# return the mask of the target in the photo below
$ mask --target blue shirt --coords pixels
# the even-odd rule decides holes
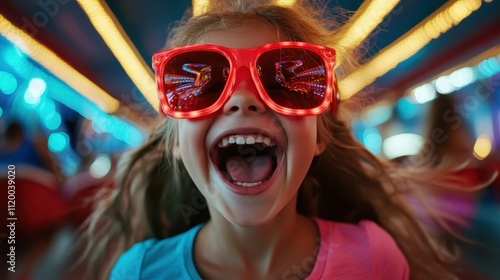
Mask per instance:
[[[193,251],[194,241],[198,232],[202,227],[202,223],[181,234],[168,238],[160,240],[156,239],[149,239],[143,242],[138,243],[133,246],[118,259],[110,275],[110,280],[133,280],[142,279],[146,280],[155,279],[187,279],[202,280],[195,267],[194,262]]]

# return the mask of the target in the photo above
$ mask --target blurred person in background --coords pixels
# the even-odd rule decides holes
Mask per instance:
[[[58,176],[60,176],[60,170],[58,162],[53,159],[47,145],[47,136],[34,125],[30,126],[32,129],[28,131],[27,125],[16,118],[5,117],[0,123],[0,153],[0,166],[6,166],[12,164],[20,166],[26,166],[38,168],[53,173]]]
[[[464,270],[460,276],[464,279],[498,279],[500,272],[498,265],[500,258],[500,211],[499,202],[493,192],[493,187],[495,177],[495,167],[492,158],[480,160],[474,157],[475,136],[469,120],[454,109],[458,105],[463,103],[459,93],[445,95],[441,94],[431,102],[424,135],[425,143],[418,157],[406,159],[402,164],[420,166],[428,166],[438,169],[443,166],[452,166],[462,163],[462,167],[453,172],[451,180],[458,182],[463,182],[464,186],[475,186],[482,185],[484,188],[472,188],[467,192],[455,190],[435,190],[429,194],[428,200],[430,205],[453,218],[448,221],[448,225],[455,234],[451,234],[435,224],[431,223],[429,217],[422,215],[421,217],[428,225],[436,236],[451,246],[458,246],[462,252],[461,261]],[[417,209],[422,207],[417,204]]]

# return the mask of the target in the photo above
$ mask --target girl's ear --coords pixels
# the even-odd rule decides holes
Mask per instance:
[[[327,145],[326,141],[322,139],[317,139],[317,141],[314,155],[317,156],[319,155],[326,149]]]

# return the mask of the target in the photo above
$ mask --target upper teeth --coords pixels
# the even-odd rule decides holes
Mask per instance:
[[[260,143],[268,147],[272,147],[276,145],[271,139],[272,138],[259,134],[250,134],[246,135],[234,135],[223,137],[217,144],[217,146],[221,148],[227,146],[231,144],[235,144],[239,145],[250,144]]]

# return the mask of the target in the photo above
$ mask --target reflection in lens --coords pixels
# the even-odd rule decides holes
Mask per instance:
[[[211,67],[207,65],[198,63],[187,63],[182,66],[182,70],[195,76],[171,74],[165,74],[164,81],[166,85],[170,85],[172,90],[167,92],[167,97],[169,101],[169,104],[175,104],[173,109],[179,111],[183,111],[182,108],[189,108],[193,106],[193,98],[199,95],[211,80]]]
[[[264,74],[260,77],[263,85],[267,93],[272,100],[279,105],[287,108],[300,109],[311,109],[319,106],[323,100],[326,88],[325,69],[322,59],[316,54],[309,51],[297,49],[283,49],[270,51],[260,56],[257,62]]]
[[[190,52],[176,56],[167,63],[165,67],[164,82],[165,92],[169,106],[176,111],[192,111],[206,108],[214,104],[220,96],[225,84],[225,80],[224,76],[229,68],[229,64],[224,56],[220,54],[212,52]]]

